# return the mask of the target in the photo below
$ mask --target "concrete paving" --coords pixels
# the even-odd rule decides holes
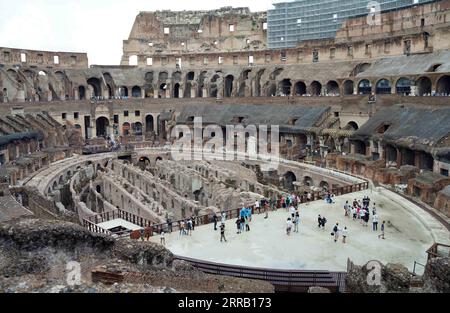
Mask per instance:
[[[442,239],[449,238],[449,232],[430,215],[423,217],[417,216],[417,208],[410,209],[414,204],[392,197],[385,192],[374,189],[336,198],[336,204],[331,205],[319,200],[307,206],[300,206],[301,218],[300,232],[292,234],[289,238],[286,234],[286,221],[289,215],[285,210],[270,213],[269,219],[265,220],[263,215],[254,216],[250,232],[241,235],[237,234],[235,220],[226,221],[226,231],[227,243],[220,243],[220,231],[215,232],[212,225],[197,227],[192,236],[180,236],[178,232],[166,235],[166,245],[174,254],[219,263],[267,268],[345,271],[348,257],[356,264],[363,264],[372,260],[378,260],[384,263],[401,263],[413,271],[414,261],[425,264],[427,259],[426,250],[431,247],[437,237]],[[386,231],[386,240],[378,239],[379,232],[372,231],[371,225],[364,227],[358,222],[344,217],[343,206],[347,200],[351,202],[356,198],[361,200],[366,194],[372,199],[371,208],[375,201],[381,221],[390,222]],[[339,222],[341,227],[348,227],[349,232],[348,243],[334,242],[331,232],[336,222]],[[317,218],[319,214],[325,215],[328,221],[325,231],[317,228]],[[152,241],[159,242],[159,237],[153,237]],[[418,267],[418,271],[420,275],[424,268]],[[437,230],[439,235],[432,234]],[[427,224],[432,222],[432,228]]]

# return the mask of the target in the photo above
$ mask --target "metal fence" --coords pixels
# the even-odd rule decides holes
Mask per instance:
[[[286,292],[307,292],[310,287],[319,287],[326,288],[335,293],[343,293],[346,289],[345,280],[346,282],[346,272],[313,271],[305,270],[280,270],[239,266],[208,262],[179,256],[175,256],[175,259],[184,261],[190,264],[195,268],[207,274],[228,276],[246,279],[261,280],[271,283],[275,288],[275,292],[281,293]]]

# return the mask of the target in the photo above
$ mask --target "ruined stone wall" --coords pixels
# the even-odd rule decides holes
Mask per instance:
[[[147,57],[152,57],[162,53],[164,54],[168,52],[176,54],[207,52],[223,52],[253,50],[258,50],[266,48],[266,29],[262,26],[267,20],[267,12],[251,13],[248,8],[233,8],[230,7],[212,11],[188,11],[174,12],[170,11],[142,12],[137,16],[130,34],[129,39],[124,41],[123,54],[121,65],[129,65],[130,56],[138,56],[138,64],[133,65],[147,66]],[[167,60],[167,65],[175,60]]]
[[[77,68],[79,69],[88,68],[88,58],[86,53],[70,52],[57,52],[43,51],[20,49],[0,47],[0,65],[35,66],[45,68],[51,68],[55,69],[62,68],[62,69],[69,68]]]

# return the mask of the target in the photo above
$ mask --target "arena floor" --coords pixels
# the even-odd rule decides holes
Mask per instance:
[[[227,243],[220,243],[220,231],[215,232],[212,225],[198,227],[192,236],[180,236],[178,232],[166,235],[166,246],[176,255],[227,264],[267,268],[345,271],[348,258],[360,265],[372,260],[376,260],[386,263],[401,263],[413,271],[414,261],[426,264],[426,250],[431,247],[435,240],[432,233],[437,230],[444,238],[448,238],[448,233],[434,218],[427,214],[420,219],[412,212],[419,208],[409,209],[413,204],[398,201],[377,190],[366,191],[338,197],[335,204],[330,205],[322,201],[317,201],[307,206],[300,206],[301,219],[300,232],[292,234],[289,238],[286,234],[286,221],[290,214],[284,210],[270,213],[269,219],[265,220],[263,215],[254,216],[250,232],[238,235],[235,220],[226,221],[226,231]],[[371,225],[364,227],[358,222],[344,217],[343,207],[346,200],[362,199],[365,195],[369,196],[376,204],[380,220],[389,222],[386,232],[386,240],[378,239],[379,232],[372,231]],[[342,243],[342,237],[338,244],[334,242],[331,232],[336,222],[342,227],[348,227],[349,234],[346,245]],[[326,216],[328,223],[325,230],[319,230],[317,226],[317,218],[319,214]],[[159,242],[160,237],[153,237],[152,241]],[[417,267],[417,273],[423,272],[423,268]]]

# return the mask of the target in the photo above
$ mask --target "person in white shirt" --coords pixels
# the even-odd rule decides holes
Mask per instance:
[[[378,231],[378,228],[379,218],[377,214],[376,214],[372,216],[373,230],[374,231]]]
[[[226,214],[224,211],[222,214],[221,224],[224,225],[226,221]]]
[[[348,230],[346,226],[342,231],[343,241],[344,244],[346,244],[346,242],[348,235]]]
[[[293,219],[295,216],[296,210],[294,206],[290,206],[290,212]]]
[[[364,223],[365,211],[364,209],[360,209],[360,216],[361,224],[362,224]]]
[[[165,241],[165,232],[163,231],[162,230],[160,238],[161,240],[161,245],[165,246],[166,242]]]
[[[287,226],[286,231],[287,229],[287,235],[290,236],[292,230],[293,224],[291,219],[290,217],[287,221]]]

